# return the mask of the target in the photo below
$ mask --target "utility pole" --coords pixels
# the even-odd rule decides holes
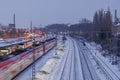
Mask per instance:
[[[32,71],[32,80],[35,80],[35,61],[34,63],[35,59],[35,51],[33,51],[33,58]],[[32,20],[30,24],[31,29],[31,33],[35,34],[33,32],[32,24]],[[35,35],[33,35],[32,40],[33,38],[33,45],[34,47],[35,39]],[[35,49],[34,48],[34,50],[35,50]]]

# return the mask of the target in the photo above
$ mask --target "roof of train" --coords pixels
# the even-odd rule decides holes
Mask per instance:
[[[17,50],[18,51],[12,52],[11,54],[8,55],[5,55],[5,56],[0,56],[0,63],[6,60],[16,56],[17,55],[21,54],[22,57],[22,54],[21,53],[26,53],[28,51],[32,52],[33,50],[38,49],[39,47],[42,47],[42,46],[40,46],[41,44],[38,45],[35,45],[35,46],[30,46],[30,47],[21,50]],[[49,39],[45,41],[49,41],[55,39],[55,38]],[[18,42],[19,43],[23,41]],[[0,44],[0,45],[2,45]],[[1,42],[0,42],[1,43]],[[34,49],[33,49],[34,48]]]
[[[25,43],[27,41],[23,38],[19,38],[21,39],[14,39],[4,40],[0,41],[0,47],[4,47],[13,45],[23,43]],[[39,41],[39,40],[43,41],[53,38],[51,37],[46,37],[48,38],[40,37],[42,38],[38,37],[35,37],[35,41]],[[31,41],[33,39],[28,40]]]
[[[16,44],[18,44],[26,42],[26,40],[22,39],[8,39],[10,40],[6,40],[0,41],[0,47],[4,47],[9,46]]]

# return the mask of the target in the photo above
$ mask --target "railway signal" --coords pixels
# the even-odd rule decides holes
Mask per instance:
[[[94,51],[93,56],[96,56],[96,52],[95,53]]]

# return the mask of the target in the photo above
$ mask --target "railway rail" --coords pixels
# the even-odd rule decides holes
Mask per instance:
[[[71,38],[72,44],[71,48],[69,48],[67,55],[65,59],[65,60],[64,64],[62,68],[62,72],[60,78],[60,80],[99,80],[101,79],[97,76],[95,71],[94,68],[91,67],[93,67],[91,62],[90,61],[89,57],[87,56],[88,55],[83,53],[87,53],[82,50],[83,46],[80,46],[83,44],[81,44],[77,41]],[[68,68],[65,67],[69,64],[67,63],[71,63],[70,64]],[[67,74],[66,69],[69,71],[69,74]],[[82,76],[79,75],[81,74]],[[72,48],[72,52],[71,50]],[[81,71],[80,69],[81,67]],[[82,74],[81,72],[82,70]],[[67,75],[67,79],[66,77]]]
[[[90,61],[89,57],[87,56],[86,51],[83,51],[83,46],[81,46],[82,44],[77,41],[78,45],[79,55],[81,62],[82,70],[83,76],[83,80],[99,80],[101,79],[97,76],[95,71],[93,67],[91,62]]]
[[[79,55],[77,47],[74,39],[70,38],[70,42],[71,46],[70,44],[68,51],[67,49],[67,53],[64,53],[64,59],[61,64],[62,64],[60,68],[62,69],[60,70],[59,71],[60,74],[59,77],[56,79],[61,80],[83,80],[82,77],[81,75],[80,77],[81,73],[80,66],[81,66],[78,55]]]
[[[91,50],[86,46],[82,46],[84,47],[87,52],[88,50],[88,54],[89,52],[90,54],[93,58],[96,63],[103,73],[106,78],[106,80],[120,80],[120,78],[118,76],[118,74],[117,76],[115,72],[112,71],[114,70],[111,70],[109,66],[98,56],[97,57],[97,58],[93,56]],[[106,68],[102,65],[104,64],[106,67]],[[77,40],[80,42],[81,42],[81,40]],[[109,69],[110,73],[108,71]],[[111,72],[112,74],[113,75],[110,74]],[[106,69],[107,67],[107,71]],[[113,78],[113,76],[114,76],[114,77]]]
[[[96,57],[98,58],[94,57],[93,58],[96,62],[101,70],[104,74],[107,80],[120,80],[120,78],[115,74],[117,73],[113,72],[113,70],[111,70],[109,66],[98,56]],[[90,51],[88,47],[86,47],[86,51],[87,49],[92,56],[93,56],[91,51]],[[112,71],[112,76],[111,75],[108,71],[108,69],[111,73]],[[106,69],[103,65],[103,64],[107,67],[107,71]],[[113,75],[115,77],[112,77]]]
[[[68,80],[73,80],[73,79],[72,79],[74,75],[71,73],[74,71],[74,67],[73,62],[74,64],[73,60],[74,62],[74,55],[75,51],[74,48],[75,50],[75,46],[72,39],[71,41],[73,44],[72,44],[74,49],[73,49],[73,53],[69,52],[72,51],[72,48],[70,46],[65,60],[65,61],[61,75],[60,80],[65,80],[66,76],[65,78],[65,74],[67,77]],[[68,73],[67,76],[65,71],[67,64],[67,62],[68,64],[70,60],[69,73],[69,75]],[[75,78],[74,80],[77,80]]]

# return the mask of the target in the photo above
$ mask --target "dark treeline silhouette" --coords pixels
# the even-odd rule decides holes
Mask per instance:
[[[107,49],[111,50],[112,49],[111,44],[113,42],[111,42],[113,38],[114,33],[113,35],[112,31],[113,33],[112,28],[113,27],[112,20],[112,16],[110,11],[108,8],[108,11],[105,11],[102,9],[97,12],[95,12],[95,14],[93,18],[94,31],[93,36],[94,41],[102,45],[103,49]]]
[[[120,45],[119,45],[120,43],[118,38],[120,38],[120,37],[118,37],[119,36],[115,34],[114,27],[112,19],[112,16],[109,8],[107,11],[105,11],[102,9],[100,10],[97,12],[95,12],[93,19],[94,30],[93,34],[93,38],[96,43],[101,44],[103,50],[108,50],[110,56],[114,56],[111,58],[113,59],[112,62],[114,64],[118,63],[117,62],[117,56],[120,56],[120,51],[119,53]]]
[[[92,35],[91,33],[93,32],[93,23],[86,19],[82,19],[83,20],[78,23],[79,24],[74,24],[69,27],[70,34],[73,34],[81,36],[87,39],[90,39]]]
[[[67,32],[68,28],[68,25],[66,24],[52,24],[47,26],[42,30],[47,33],[50,32],[54,33]]]
[[[93,31],[93,23],[90,21],[84,18],[85,19],[82,19],[79,23],[75,24],[73,24],[69,26],[69,24],[53,24],[49,25],[42,29],[44,31],[47,33],[50,32],[55,33],[66,32],[70,32],[70,34],[74,34],[81,35],[82,36],[87,35]],[[87,36],[86,37],[87,39]]]
[[[105,12],[104,10],[103,12],[103,9],[95,13],[93,20],[94,28],[94,37],[96,42],[101,42],[107,40],[107,39],[112,37],[113,36],[112,31],[112,27],[113,27],[112,23],[112,19],[110,10],[108,9],[109,10]]]

